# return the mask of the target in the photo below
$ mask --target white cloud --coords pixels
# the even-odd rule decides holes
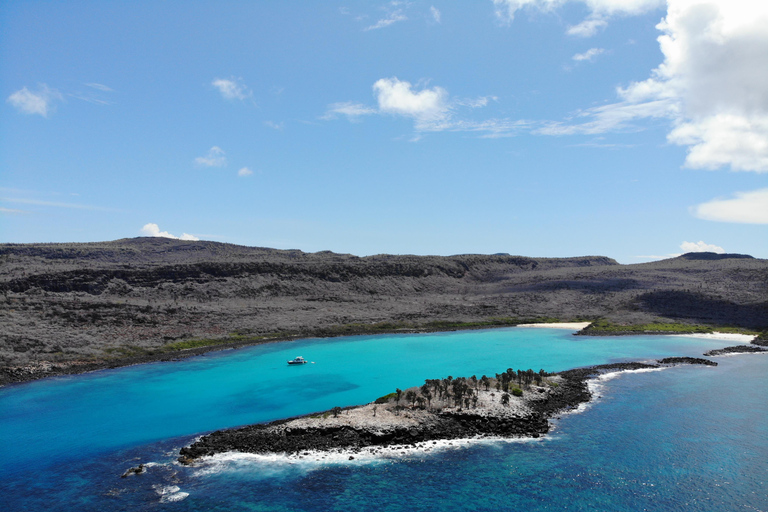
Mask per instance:
[[[113,89],[105,85],[98,83],[87,83],[83,85],[85,85],[91,88],[106,92],[113,92]]]
[[[285,123],[283,122],[279,122],[279,123],[271,121],[272,120],[266,120],[268,121],[264,121],[264,125],[268,127],[276,130],[281,131],[285,128]]]
[[[573,60],[578,62],[583,61],[593,61],[595,57],[605,52],[604,48],[592,48],[583,53],[575,54],[572,58]]]
[[[245,177],[249,176],[253,174],[253,171],[246,167],[242,167],[238,172],[238,176],[241,177]]]
[[[140,231],[143,235],[153,237],[159,237],[182,240],[191,241],[199,241],[199,238],[189,234],[184,233],[179,237],[173,235],[166,231],[161,231],[158,225],[154,223],[147,223],[142,227]]]
[[[12,209],[1,207],[0,208],[0,213],[5,214],[22,214],[29,213],[29,212],[22,210],[16,209]]]
[[[550,11],[569,3],[578,3],[585,4],[590,13],[585,21],[576,26],[584,25],[582,29],[577,29],[575,35],[593,35],[589,33],[578,33],[579,31],[588,32],[588,21],[593,20],[603,20],[608,17],[619,15],[635,15],[664,6],[664,0],[492,0],[496,17],[504,24],[510,24],[514,19],[516,12],[522,9],[536,9],[542,11]],[[596,31],[600,25],[591,29]],[[576,27],[570,27],[569,32]]]
[[[565,122],[548,123],[536,133],[555,135],[583,133],[594,134],[634,128],[633,121],[650,118],[665,118],[673,124],[667,138],[670,143],[689,147],[684,166],[699,169],[716,169],[726,166],[735,171],[768,172],[768,65],[768,2],[753,2],[749,0],[668,0],[668,13],[657,27],[663,34],[658,38],[665,59],[652,73],[649,79],[616,89],[620,102],[581,111]],[[584,1],[593,12],[610,14],[617,11],[616,2]],[[625,15],[654,6],[653,2],[629,1],[621,10]],[[535,2],[530,4],[545,8],[561,5],[557,2]]]
[[[657,27],[663,34],[658,39],[665,59],[648,80],[633,84],[619,92],[628,99],[639,103],[669,98],[680,106],[673,120],[675,126],[667,138],[671,143],[690,147],[685,163],[690,168],[712,169],[727,166],[736,171],[768,172],[768,65],[768,29],[768,3],[745,0],[669,0],[668,14]]]
[[[702,241],[696,242],[690,242],[684,241],[680,246],[684,253],[695,252],[712,252],[720,254],[724,254],[725,250],[721,247],[712,244],[708,244]]]
[[[205,156],[195,158],[195,163],[200,166],[213,167],[224,167],[227,163],[225,153],[219,146],[213,146]]]
[[[393,24],[398,22],[405,21],[408,19],[403,13],[402,9],[396,9],[387,13],[387,16],[383,18],[378,20],[375,24],[369,26],[363,29],[365,31],[375,30],[387,27]],[[393,4],[397,4],[394,1]]]
[[[667,118],[672,117],[676,114],[678,107],[674,101],[661,99],[644,103],[634,103],[627,101],[596,107],[577,112],[573,119],[577,121],[583,119],[587,120],[579,123],[550,122],[535,130],[534,133],[548,135],[599,134],[614,131],[638,129],[631,123],[640,118]]]
[[[448,115],[448,94],[446,90],[436,86],[430,89],[426,88],[415,92],[411,83],[393,77],[378,80],[373,86],[380,112],[383,113],[400,115],[412,117],[417,120],[417,125],[424,125],[446,119]]]
[[[344,115],[354,120],[360,116],[374,114],[379,112],[375,109],[359,103],[349,102],[340,102],[329,105],[328,109],[322,119],[335,119],[339,114]]]
[[[590,37],[596,34],[601,29],[605,28],[608,24],[605,19],[598,17],[592,17],[586,19],[574,26],[569,27],[566,32],[567,34],[581,37]]]
[[[54,110],[55,102],[63,100],[62,95],[55,89],[50,88],[44,84],[40,84],[38,90],[34,92],[25,87],[15,92],[8,97],[6,101],[23,113],[30,114],[38,114],[46,118]]]
[[[243,100],[252,96],[252,92],[243,84],[241,79],[233,77],[229,79],[225,79],[217,78],[212,81],[212,85],[218,89],[224,99],[231,100]]]
[[[116,211],[112,209],[89,205],[72,203],[66,203],[32,199],[22,198],[17,198],[1,197],[0,201],[22,204],[26,204],[38,206],[86,210],[107,211]]]
[[[451,99],[447,91],[441,87],[436,86],[431,88],[425,87],[418,90],[409,82],[394,77],[377,80],[373,85],[373,92],[377,102],[377,108],[353,102],[332,103],[321,119],[329,120],[345,114],[351,122],[358,121],[361,116],[374,114],[406,117],[413,120],[415,129],[420,132],[456,131],[485,132],[484,137],[503,137],[518,133],[524,129],[530,129],[530,123],[524,120],[490,119],[480,121],[457,118],[456,112],[461,108],[477,109],[487,106],[490,100],[498,100],[494,95],[475,98]],[[409,139],[415,141],[420,140],[421,136]]]
[[[768,188],[747,192],[736,193],[734,198],[728,199],[717,199],[698,205],[692,209],[696,217],[706,220],[725,222],[755,224],[768,224]]]
[[[430,12],[432,16],[435,23],[441,23],[441,11],[434,6],[430,6]]]

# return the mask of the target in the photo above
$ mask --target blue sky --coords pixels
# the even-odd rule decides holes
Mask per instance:
[[[694,250],[736,251],[768,259],[768,9],[768,5],[745,1],[645,0],[526,0],[374,2],[86,2],[3,2],[0,10],[0,160],[0,242],[85,242],[153,235],[312,251],[327,250],[363,255],[382,253],[413,254],[507,253],[534,256],[608,255],[629,264]]]

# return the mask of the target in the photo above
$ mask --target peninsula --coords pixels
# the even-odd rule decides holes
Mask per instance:
[[[366,405],[342,409],[338,407],[326,412],[271,423],[217,431],[202,437],[191,445],[180,450],[179,461],[184,464],[194,464],[199,458],[232,451],[260,454],[284,453],[302,456],[314,451],[342,451],[352,459],[360,452],[379,453],[388,448],[454,439],[484,437],[538,437],[550,432],[550,418],[590,400],[592,395],[587,384],[587,380],[607,372],[649,369],[681,364],[718,365],[711,360],[685,357],[661,359],[653,363],[637,362],[617,363],[570,370],[555,374],[510,369],[494,376],[429,379],[421,386],[395,392]]]

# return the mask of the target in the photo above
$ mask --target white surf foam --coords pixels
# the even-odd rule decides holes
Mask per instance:
[[[181,491],[179,487],[175,485],[168,485],[154,484],[153,488],[158,496],[160,496],[160,503],[167,503],[181,501],[189,496],[189,493]]]
[[[344,465],[383,464],[395,462],[399,460],[426,457],[443,452],[480,445],[542,442],[546,437],[533,438],[523,437],[473,437],[459,439],[426,441],[410,445],[372,446],[366,448],[325,451],[304,451],[297,454],[253,454],[237,452],[229,452],[201,458],[193,476],[203,476],[228,471],[252,470],[257,467],[265,476],[282,474],[287,471],[311,471],[331,465]]]

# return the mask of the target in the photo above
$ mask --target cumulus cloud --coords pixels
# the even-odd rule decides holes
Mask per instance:
[[[372,86],[377,105],[373,107],[353,102],[332,103],[321,119],[330,120],[344,114],[350,121],[359,121],[361,116],[378,114],[405,117],[413,120],[415,129],[420,132],[456,131],[485,132],[484,137],[498,137],[507,136],[530,128],[529,122],[523,120],[491,119],[477,121],[458,118],[456,113],[463,109],[475,109],[487,106],[490,100],[498,100],[494,95],[475,98],[452,98],[444,88],[437,86],[419,88],[407,81],[400,80],[396,77],[379,79]],[[411,141],[418,141],[421,137],[414,137]]]
[[[55,102],[63,100],[63,96],[55,89],[50,88],[45,84],[41,84],[36,91],[29,90],[26,86],[10,95],[6,101],[20,111],[26,114],[38,114],[46,118],[55,109]]]
[[[238,174],[239,177],[245,177],[249,176],[253,174],[253,171],[246,167],[242,167],[244,168],[239,169]]]
[[[702,241],[696,242],[690,242],[684,241],[680,246],[684,253],[695,252],[712,252],[720,254],[726,253],[722,247],[711,244],[708,244]]]
[[[217,78],[212,81],[212,85],[219,91],[224,99],[231,100],[244,100],[252,95],[251,91],[243,84],[241,79],[232,77],[228,79]]]
[[[380,113],[400,115],[411,117],[417,120],[417,125],[437,122],[447,117],[449,108],[447,101],[448,95],[447,91],[441,87],[425,88],[419,91],[414,91],[412,84],[394,77],[381,79],[374,83],[373,88],[378,104]]]
[[[205,156],[195,158],[195,162],[198,166],[213,167],[224,167],[227,163],[227,159],[223,150],[217,146],[213,146]]]
[[[753,191],[736,193],[734,198],[726,199],[717,199],[695,206],[692,211],[696,217],[706,220],[725,222],[755,224],[768,224],[768,188]]]
[[[768,2],[755,3],[749,0],[668,0],[668,13],[656,27],[663,33],[658,39],[664,59],[647,80],[617,88],[618,102],[577,112],[575,116],[563,122],[546,123],[537,133],[555,135],[584,133],[595,134],[618,130],[637,129],[636,121],[649,118],[664,119],[671,124],[668,142],[688,148],[684,166],[697,169],[713,169],[728,167],[735,171],[768,172],[768,65],[768,30]],[[587,6],[595,12],[606,14],[617,12],[628,14],[655,6],[653,2],[629,1],[624,8],[618,9],[615,2],[587,2]],[[527,4],[549,9],[563,2],[532,2]],[[589,60],[598,54],[590,51],[574,56],[574,60]],[[507,7],[509,2],[496,2]]]
[[[768,60],[768,3],[745,0],[701,0],[697,1],[669,0],[668,14],[657,27],[662,33],[658,40],[665,59],[648,80],[632,84],[619,92],[625,97],[641,104],[661,99],[674,101],[679,107],[668,140],[672,143],[689,147],[685,165],[691,168],[712,169],[727,166],[736,171],[768,172],[768,68],[765,64]]]
[[[199,241],[199,238],[189,234],[184,233],[179,237],[173,235],[166,231],[160,231],[158,224],[152,223],[147,223],[142,227],[140,231],[143,235],[151,237],[159,237],[182,240],[191,241]]]
[[[573,60],[578,62],[583,61],[593,61],[595,57],[605,52],[604,48],[592,48],[583,53],[575,54],[572,58]]]

